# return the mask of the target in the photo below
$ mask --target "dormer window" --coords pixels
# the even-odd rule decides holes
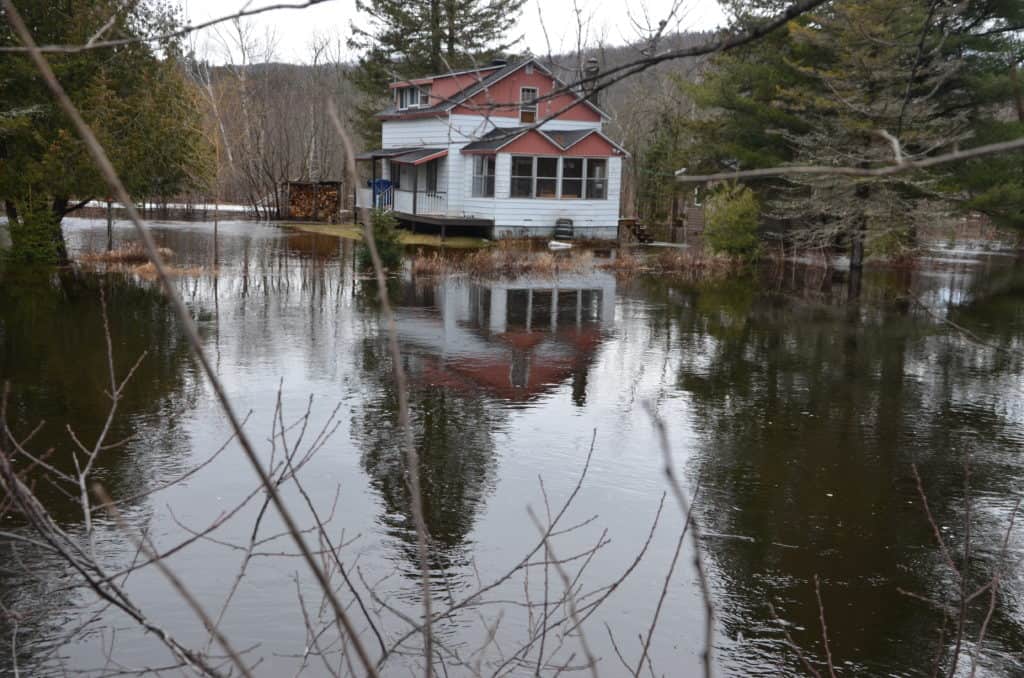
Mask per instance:
[[[532,123],[536,122],[537,116],[537,109],[538,89],[530,87],[522,87],[520,97],[520,114],[519,118],[521,123]]]
[[[398,88],[396,91],[396,105],[399,110],[406,110],[412,108],[425,108],[430,106],[430,94],[431,90],[430,85],[424,85],[419,87],[411,86]]]

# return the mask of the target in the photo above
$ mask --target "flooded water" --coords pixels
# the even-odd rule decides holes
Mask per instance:
[[[947,252],[912,271],[868,271],[852,300],[846,278],[811,267],[762,272],[756,279],[689,284],[653,277],[619,278],[605,271],[493,282],[399,277],[389,282],[405,366],[429,532],[435,611],[495,581],[500,583],[435,625],[449,675],[552,675],[561,664],[580,670],[587,650],[600,659],[602,676],[634,674],[664,585],[665,593],[650,646],[651,672],[684,677],[700,673],[705,617],[688,543],[665,587],[684,520],[670,493],[651,532],[667,483],[655,416],[664,424],[676,471],[694,500],[715,614],[713,663],[717,675],[805,675],[803,661],[828,672],[820,616],[823,609],[832,661],[839,675],[929,675],[938,656],[948,671],[957,625],[943,626],[943,607],[955,607],[960,581],[937,546],[911,470],[917,464],[932,515],[970,592],[1000,575],[997,600],[979,657],[978,675],[1024,675],[1024,525],[1005,533],[1024,486],[1024,269],[1012,256]],[[155,284],[131,273],[46,273],[0,272],[0,377],[12,384],[7,418],[21,437],[46,420],[31,444],[61,469],[74,469],[68,427],[83,441],[94,441],[105,421],[109,378],[99,296],[104,289],[118,375],[147,352],[125,393],[109,439],[128,442],[101,455],[96,472],[134,530],[144,529],[162,552],[201,532],[167,561],[214,616],[237,584],[220,628],[264,676],[328,674],[311,652],[302,602],[317,628],[326,617],[310,578],[263,504],[252,468],[228,438],[228,427]],[[274,428],[277,405],[292,443],[304,429],[302,485],[329,529],[382,637],[379,643],[354,605],[350,610],[374,658],[401,638],[421,611],[416,551],[397,427],[397,400],[373,282],[354,271],[353,243],[254,223],[231,222],[220,224],[218,275],[211,275],[212,224],[166,223],[153,226],[179,266],[208,270],[177,280],[216,368],[268,466],[280,466],[283,452]],[[69,566],[38,543],[6,540],[0,547],[0,675],[59,675],[65,667],[106,675],[174,664],[161,644],[78,588]],[[518,653],[539,625],[543,601],[563,595],[562,574],[537,551],[534,566],[502,579],[539,541],[529,510],[544,520],[573,494],[594,442],[587,474],[550,546],[576,591],[588,648],[562,627]],[[137,606],[185,645],[203,648],[209,635],[159,573],[151,568],[132,572],[123,585]],[[131,539],[111,519],[97,518],[97,556],[111,574],[130,567],[137,554]],[[83,512],[74,499],[41,482],[35,490],[70,535],[84,535]],[[966,676],[990,600],[986,591],[967,610],[959,671]],[[103,249],[106,234],[100,222],[69,220],[71,251]],[[415,659],[398,651],[383,664],[382,675],[407,675]],[[287,482],[282,491],[304,525],[313,524],[303,497]],[[548,605],[553,620],[570,616],[569,605]],[[259,544],[240,578],[256,523]],[[404,648],[414,656],[420,641],[415,635]]]

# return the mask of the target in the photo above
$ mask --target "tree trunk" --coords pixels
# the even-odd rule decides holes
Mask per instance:
[[[430,56],[431,68],[434,73],[441,73],[443,69],[442,58],[442,44],[443,40],[441,18],[441,0],[431,0],[430,5],[430,32],[431,30]]]
[[[106,208],[107,228],[107,243],[106,248],[107,252],[111,252],[113,243],[112,224],[112,205],[110,200],[108,200]]]
[[[1024,97],[1019,76],[1019,70],[1016,64],[1010,65],[1010,73],[1015,99],[1018,121],[1024,123]]]
[[[870,197],[870,187],[862,183],[856,187],[854,194],[858,201],[858,211],[853,228],[850,234],[851,240],[850,265],[851,270],[858,270],[863,268],[865,243],[867,228],[866,204]]]
[[[67,199],[55,199],[49,204],[24,204],[20,206],[10,202],[4,203],[9,218],[13,216],[9,223],[13,257],[23,263],[65,266],[69,261],[61,226],[61,220],[68,204]]]

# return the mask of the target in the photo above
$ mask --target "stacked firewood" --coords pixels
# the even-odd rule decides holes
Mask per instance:
[[[289,207],[289,219],[324,221],[333,223],[338,220],[341,210],[342,199],[341,184],[337,182],[292,182],[288,184]]]

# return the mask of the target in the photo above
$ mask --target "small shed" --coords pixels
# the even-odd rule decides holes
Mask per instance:
[[[320,221],[335,223],[340,222],[343,206],[342,181],[294,181],[285,183],[287,212],[286,218],[297,220]]]

